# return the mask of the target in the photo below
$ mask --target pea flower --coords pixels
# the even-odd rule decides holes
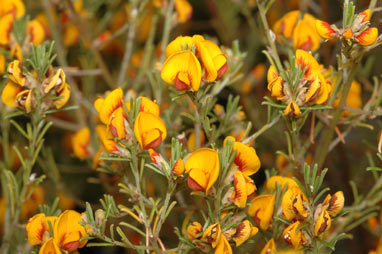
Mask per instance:
[[[296,221],[296,222],[288,226],[283,232],[283,237],[286,242],[294,247],[294,249],[298,249],[302,247],[302,244],[304,244],[306,240],[305,241],[305,237],[301,229],[297,229],[300,227],[301,223],[298,221]]]
[[[48,222],[49,221],[50,222],[52,227],[53,227],[56,220],[57,220],[57,216],[50,216],[46,217],[44,213],[39,213],[29,219],[26,225],[26,230],[28,241],[28,243],[32,246],[40,245],[47,241],[51,236],[53,232],[50,232],[50,228]]]
[[[328,212],[331,217],[334,217],[338,215],[342,210],[344,206],[344,195],[342,191],[337,191],[332,197],[329,193],[323,202],[322,203],[323,208],[327,209]]]
[[[190,3],[186,0],[175,0],[174,2],[174,6],[177,13],[177,20],[179,23],[183,23],[190,19],[192,17],[193,9]]]
[[[273,30],[277,36],[277,41],[282,42],[282,37],[293,42],[294,49],[301,49],[309,51],[311,50],[314,51],[318,49],[320,45],[320,35],[316,32],[315,25],[316,19],[312,15],[305,13],[300,21],[299,19],[300,15],[300,11],[293,11],[286,14],[280,19],[277,21],[273,27]]]
[[[239,170],[237,170],[234,175],[234,191],[232,194],[232,199],[234,204],[240,208],[244,208],[246,206],[248,197],[252,195],[256,190],[257,189],[253,180],[248,176],[243,173]]]
[[[175,163],[173,167],[172,171],[174,175],[179,176],[183,174],[185,170],[185,164],[182,158],[179,158]]]
[[[215,150],[208,148],[202,148],[193,152],[187,159],[185,165],[185,170],[188,175],[188,185],[192,190],[197,191],[204,191],[207,195],[209,191],[218,178],[220,167],[218,154]]]
[[[275,200],[275,195],[269,194],[263,194],[265,195],[260,195],[254,198],[251,202],[251,204],[248,209],[248,214],[254,218],[255,222],[259,225],[261,229],[265,230],[269,228],[273,216]]]
[[[348,26],[341,29],[339,29],[334,26],[332,26],[324,21],[316,20],[316,28],[319,35],[324,39],[341,38],[355,42],[364,47],[369,46],[375,43],[377,39],[378,35],[378,29],[374,27],[369,27],[370,23],[371,10],[368,9],[355,16],[351,24],[348,24]]]
[[[205,240],[215,249],[214,253],[217,254],[232,254],[232,249],[228,241],[225,236],[221,231],[221,228],[219,222],[208,227],[203,234],[202,239],[203,240]]]
[[[328,230],[331,226],[331,218],[327,209],[323,208],[315,217],[314,232],[315,236],[317,236],[323,233]]]
[[[194,222],[188,226],[186,234],[188,239],[192,241],[196,239],[198,239],[202,237],[201,233],[203,232],[203,228],[201,224],[198,222]],[[199,234],[200,236],[198,236]]]
[[[274,254],[278,253],[276,247],[275,243],[273,238],[271,238],[266,244],[260,253],[261,254]]]
[[[295,187],[288,189],[285,193],[282,198],[281,206],[282,208],[283,214],[286,220],[290,221],[294,220],[298,220],[307,218],[309,214],[308,211],[306,204],[308,201],[307,199],[299,187]]]
[[[83,159],[87,158],[90,154],[88,150],[88,145],[89,147],[91,137],[90,133],[90,129],[87,127],[81,129],[72,135],[71,140],[74,155],[79,159]]]
[[[243,220],[235,229],[235,231],[233,235],[232,236],[232,240],[235,242],[236,246],[237,247],[238,247],[248,240],[248,239],[252,237],[258,233],[258,228],[252,225],[252,223],[248,220]]]
[[[163,142],[167,135],[167,131],[165,125],[161,119],[157,116],[153,114],[145,112],[140,112],[138,115],[134,125],[134,133],[136,138],[142,149],[156,148]]]

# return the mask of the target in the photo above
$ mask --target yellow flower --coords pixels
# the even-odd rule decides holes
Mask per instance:
[[[317,78],[318,73],[321,73],[321,69],[317,61],[312,55],[312,54],[304,50],[296,50],[296,67],[300,66],[301,70],[302,70],[306,69],[304,73],[304,78],[308,80],[313,81]]]
[[[192,241],[195,239],[199,239],[201,237],[197,237],[203,230],[203,229],[202,225],[198,222],[194,222],[187,227],[187,232],[186,234],[188,239]]]
[[[160,109],[158,105],[155,101],[152,101],[152,100],[148,98],[143,96],[140,96],[136,99],[140,100],[139,99],[141,100],[140,107],[140,112],[145,112],[153,114],[159,117],[160,115]],[[127,106],[128,110],[130,110],[130,105]]]
[[[173,167],[172,172],[177,176],[179,176],[183,174],[185,170],[185,164],[182,158],[179,158],[175,163]]]
[[[15,83],[11,81],[8,81],[3,89],[1,97],[3,103],[8,106],[11,107],[17,107],[18,105],[16,101],[16,98],[17,94],[18,94],[24,90],[22,87]]]
[[[284,89],[284,82],[282,78],[278,73],[276,69],[273,65],[271,65],[268,70],[267,77],[268,84],[267,89],[271,92],[271,96],[274,97],[275,97],[279,100],[282,100],[284,96],[283,87]]]
[[[26,225],[26,232],[29,244],[32,246],[39,245],[45,242],[51,233],[49,227],[45,214],[41,213],[39,213],[29,219]]]
[[[27,24],[27,34],[29,37],[29,41],[31,42],[36,46],[40,45],[44,40],[45,36],[45,32],[43,27],[40,23],[40,22],[34,19],[34,20],[29,21]]]
[[[234,191],[232,194],[232,199],[235,205],[239,207],[239,208],[243,208],[246,206],[247,202],[247,197],[251,195],[256,191],[256,187],[252,179],[239,170],[237,170],[234,175]]]
[[[65,251],[70,252],[74,251],[85,246],[88,240],[82,241],[79,240],[83,237],[87,237],[88,235],[84,227],[78,223],[82,220],[81,218],[81,214],[73,210],[67,210],[60,215],[56,222],[54,226],[54,243],[61,249]]]
[[[291,178],[290,177],[276,176],[272,176],[265,183],[267,191],[270,192],[273,190],[273,193],[276,189],[276,182],[279,186],[280,184],[281,189],[283,189],[287,183],[288,185],[288,189],[295,187],[298,187],[297,183]]]
[[[32,110],[32,90],[25,90],[21,92],[20,92],[17,94],[15,99],[18,106],[23,109],[28,113]]]
[[[315,25],[316,25],[316,29],[318,33],[322,38],[327,39],[331,39],[331,38],[335,37],[337,32],[331,27],[331,25],[324,21],[320,20],[316,20]]]
[[[225,145],[228,140],[229,140],[233,142],[233,152],[236,151],[235,160],[234,158],[234,163],[238,168],[244,175],[249,176],[255,174],[260,168],[261,163],[254,148],[240,142],[235,141],[235,138],[231,136],[227,136],[224,142]]]
[[[49,240],[44,243],[39,252],[39,254],[60,254],[62,253],[60,249],[57,245],[54,240],[54,238],[50,238]]]
[[[232,237],[232,240],[235,241],[237,247],[241,245],[250,238],[257,234],[258,232],[258,228],[252,225],[250,221],[249,220],[245,220],[242,222],[236,227],[235,232]]]
[[[282,205],[283,214],[286,220],[291,221],[297,219],[303,219],[308,217],[308,210],[306,206],[307,199],[299,187],[292,187],[294,188],[289,188],[285,193],[282,198],[281,207]]]
[[[300,115],[301,113],[299,106],[292,100],[287,106],[283,114],[285,116],[290,115],[291,117]]]
[[[283,232],[283,237],[284,239],[287,243],[292,245],[295,249],[299,249],[304,241],[303,234],[301,230],[302,229],[297,230],[300,226],[300,222],[298,221],[288,226]]]
[[[23,60],[23,56],[21,48],[19,44],[17,42],[11,49],[11,57],[12,59],[16,59],[20,61],[21,63]]]
[[[277,254],[277,251],[275,243],[273,238],[271,238],[266,244],[260,253],[261,254]]]
[[[76,157],[80,159],[84,159],[88,157],[89,156],[88,145],[89,147],[91,137],[89,128],[85,127],[76,132],[72,137],[71,142],[72,140],[72,145],[73,151]]]
[[[79,40],[80,33],[77,27],[74,23],[70,22],[71,23],[66,24],[63,35],[64,39],[63,40],[64,46],[69,47],[75,45]]]
[[[57,91],[56,96],[59,97],[63,97],[59,99],[53,101],[53,105],[58,109],[62,108],[69,100],[71,92],[71,88],[69,84],[65,83],[65,84],[62,90],[61,91]]]
[[[97,125],[96,128],[96,132],[103,145],[107,151],[111,153],[116,152],[118,151],[117,144],[117,143],[110,138],[113,138],[109,136],[107,132],[106,126],[102,125]]]
[[[187,139],[187,146],[190,151],[192,151],[196,150],[196,134],[194,130],[192,130],[192,131],[188,138]],[[200,145],[203,146],[205,142],[205,135],[203,131],[201,129],[200,132]]]
[[[315,23],[316,19],[312,16],[309,14],[304,14],[304,16],[302,20],[298,22],[294,30],[293,35],[293,43],[294,49],[301,49],[310,51],[311,50],[313,51],[318,49],[320,45],[320,37],[318,33],[316,31]]]
[[[315,221],[314,228],[314,234],[317,236],[326,231],[330,228],[331,224],[331,218],[328,212],[324,207],[321,212]]]
[[[17,19],[25,15],[25,6],[22,0],[2,0],[1,4],[0,5],[0,17],[5,15],[10,14],[14,15]]]
[[[180,91],[188,90],[190,87],[194,91],[198,91],[200,86],[201,78],[201,67],[199,62],[195,55],[191,51],[186,50],[180,51],[173,54],[167,58],[163,66],[161,73],[161,77],[167,84],[171,85],[175,85],[175,88]]]
[[[220,168],[218,153],[214,150],[209,148],[202,148],[195,151],[190,155],[186,161],[185,165],[186,173],[190,174],[188,175],[188,185],[192,190],[199,191],[203,191],[207,194],[213,185],[216,181],[218,177]]]
[[[374,27],[370,27],[372,28],[368,28],[355,37],[356,40],[360,45],[365,46],[369,46],[373,44],[377,40],[378,34],[378,29]]]
[[[214,248],[217,246],[221,236],[221,228],[219,223],[217,223],[212,225],[211,225],[207,228],[203,234],[202,239],[205,240]]]
[[[122,106],[123,95],[123,91],[121,88],[117,88],[109,93],[106,97],[105,99],[101,97],[98,97],[94,103],[94,105],[96,109],[99,113],[99,117],[102,123],[107,124],[109,123],[109,120],[113,112],[118,108]]]
[[[294,29],[297,23],[300,13],[297,9],[296,11],[291,11],[286,14],[274,24],[273,29],[273,30],[277,36],[278,41],[281,41],[280,35],[284,36],[287,40],[288,39],[292,38]]]
[[[17,84],[21,86],[24,86],[26,81],[26,79],[22,72],[22,66],[19,60],[14,60],[9,64],[7,69],[8,77],[10,80]]]
[[[193,46],[196,47],[195,43],[194,42],[193,37],[187,36],[178,36],[177,38],[170,42],[167,46],[165,51],[166,57],[167,58],[174,54],[174,53],[185,50],[191,50]]]
[[[44,204],[45,198],[45,194],[44,190],[42,186],[38,185],[34,190],[32,194],[28,200],[24,203],[21,209],[21,220],[24,220],[30,217],[34,214],[35,214],[38,209],[39,205],[40,205]],[[28,188],[28,193],[30,190],[30,188]]]
[[[221,234],[220,237],[219,241],[214,252],[214,254],[232,254],[232,249],[228,241],[224,235],[225,234]]]
[[[6,58],[5,58],[4,54],[1,54],[0,52],[0,75],[3,75],[5,71]]]
[[[203,65],[205,69],[205,73],[204,78],[210,82],[212,82],[224,75],[228,67],[227,62],[227,58],[222,52],[220,48],[214,43],[212,41],[206,40],[200,35],[193,35],[193,39],[196,46],[197,54],[201,59]]]
[[[342,210],[344,206],[344,195],[342,191],[337,191],[332,197],[329,193],[323,202],[322,205],[328,212],[331,217],[334,217],[338,215]]]
[[[362,14],[363,18],[361,22],[362,24],[369,21],[371,16],[371,10],[369,9],[367,9],[365,10],[359,14],[361,16]]]
[[[145,112],[139,112],[134,124],[134,133],[136,138],[142,149],[156,148],[166,139],[167,133],[166,127],[163,121],[157,116],[153,114]]]
[[[190,3],[186,0],[175,0],[174,2],[174,6],[177,13],[177,20],[179,23],[183,23],[190,19],[192,15],[193,9]]]
[[[0,33],[0,45],[6,46],[5,45],[9,44],[10,40],[10,36],[12,29],[14,21],[14,17],[12,13],[11,13],[4,16],[0,17],[0,28],[1,26]]]
[[[350,90],[346,99],[346,106],[347,106],[354,109],[360,109],[362,106],[362,91],[361,86],[357,81],[353,81],[351,85]],[[334,102],[333,104],[334,108],[338,108],[337,107],[341,98],[341,94]],[[342,117],[346,117],[352,113],[350,112],[352,111],[344,110],[341,115]]]
[[[275,199],[275,195],[267,194],[263,195],[260,195],[254,198],[251,202],[251,204],[248,209],[248,214],[253,217],[254,217],[255,222],[259,225],[261,229],[265,230],[269,228],[273,216]]]

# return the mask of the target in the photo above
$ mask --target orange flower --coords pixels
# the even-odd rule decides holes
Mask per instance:
[[[185,51],[176,52],[166,59],[161,72],[161,77],[167,84],[171,85],[175,85],[175,88],[180,91],[188,90],[190,87],[194,91],[198,91],[200,86],[201,78],[201,67],[199,62],[195,55],[190,51],[185,50]]]
[[[34,20],[29,21],[27,24],[27,33],[29,37],[29,41],[31,42],[36,46],[40,45],[44,40],[45,36],[45,32],[43,27],[40,23],[40,22],[34,19]]]
[[[252,225],[250,221],[249,220],[245,220],[242,222],[236,227],[235,232],[232,237],[232,240],[235,241],[236,245],[237,248],[250,238],[257,234],[258,232],[258,228]]]
[[[14,21],[14,15],[11,13],[4,16],[0,17],[0,28],[1,26],[0,33],[0,45],[4,45],[2,46],[9,44],[10,40],[11,40],[10,36],[12,29]]]
[[[192,241],[192,240],[197,239],[201,238],[200,237],[196,237],[203,231],[203,229],[202,225],[198,222],[194,222],[188,226],[187,229],[187,238]]]
[[[185,170],[185,164],[183,160],[184,159],[179,158],[175,163],[173,167],[172,172],[177,176],[179,176],[183,174]]]
[[[246,206],[247,202],[247,197],[253,194],[256,190],[257,189],[252,179],[248,176],[243,173],[239,170],[237,170],[234,175],[234,192],[232,193],[232,197],[231,197],[234,203],[234,204],[240,208],[244,208]]]
[[[167,135],[166,127],[163,121],[157,116],[153,114],[145,112],[139,112],[134,125],[134,130],[135,136],[142,149],[156,148],[164,141]]]
[[[74,133],[74,134],[71,139],[73,151],[76,157],[80,159],[84,159],[88,157],[89,155],[88,147],[90,143],[91,136],[90,133],[90,129],[86,127],[85,127]]]
[[[331,225],[331,219],[329,214],[327,210],[324,207],[316,219],[315,221],[314,228],[314,234],[317,236],[326,231],[329,230],[329,229]]]
[[[299,249],[305,241],[302,230],[297,228],[301,227],[300,226],[300,222],[298,221],[288,226],[283,232],[283,237],[286,242],[294,247],[294,249]]]
[[[337,191],[332,197],[329,193],[323,202],[322,205],[328,212],[331,217],[334,217],[338,215],[342,210],[344,206],[344,195],[342,191]]]
[[[330,39],[336,36],[337,32],[332,28],[330,24],[321,20],[316,20],[315,24],[316,26],[317,31],[320,36],[325,39]]]
[[[179,23],[183,23],[190,19],[192,16],[193,9],[190,3],[186,0],[175,0],[174,2],[174,6],[177,13],[177,20]]]
[[[273,193],[276,189],[276,183],[283,189],[286,185],[287,183],[288,185],[288,189],[298,186],[296,182],[291,178],[290,177],[276,176],[272,176],[265,183],[267,191],[270,192],[273,190]]]
[[[305,203],[309,202],[299,187],[292,187],[287,190],[284,194],[282,198],[281,206],[283,211],[283,214],[286,220],[291,221],[297,219],[303,219],[308,217],[309,213]]]
[[[374,27],[370,27],[372,28],[368,28],[355,37],[356,41],[358,41],[359,44],[363,46],[369,46],[373,44],[377,40],[378,34],[378,29]]]
[[[192,190],[197,191],[203,191],[207,194],[213,185],[216,181],[218,177],[220,168],[218,153],[214,150],[209,148],[202,148],[193,152],[187,159],[185,165],[185,169],[188,174],[188,185]]]

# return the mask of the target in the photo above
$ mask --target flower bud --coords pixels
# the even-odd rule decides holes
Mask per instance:
[[[377,39],[378,35],[378,29],[374,27],[372,27],[365,30],[355,37],[359,44],[363,46],[369,46],[373,44],[374,44]]]
[[[96,210],[95,214],[95,218],[96,226],[99,227],[105,222],[105,211],[101,209],[97,209],[99,210]]]

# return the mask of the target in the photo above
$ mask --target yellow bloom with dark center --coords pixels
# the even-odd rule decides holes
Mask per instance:
[[[36,46],[40,45],[44,40],[45,38],[45,32],[43,27],[40,23],[40,22],[34,19],[34,20],[29,21],[27,24],[27,35],[30,42],[31,42]]]
[[[202,238],[201,237],[200,235],[198,238],[197,234],[198,236],[203,230],[203,229],[202,225],[198,222],[192,222],[187,228],[187,232],[186,234],[188,239],[192,241],[196,239]]]
[[[15,83],[11,81],[8,81],[4,87],[2,91],[1,98],[3,103],[8,106],[11,107],[17,107],[18,105],[16,101],[16,98],[17,94],[18,94],[24,90],[24,88]]]
[[[305,70],[304,74],[304,78],[311,81],[314,81],[319,73],[321,73],[321,69],[317,61],[312,55],[312,54],[304,50],[302,50],[298,49],[297,51],[296,49],[296,67],[300,66],[301,70]]]
[[[190,3],[186,0],[175,0],[174,2],[174,6],[177,13],[177,20],[179,23],[183,23],[190,19],[192,17],[193,9]]]
[[[184,51],[180,51],[173,54],[167,58],[163,66],[161,73],[161,77],[166,83],[170,85],[175,85],[176,90],[183,91],[192,88],[193,91],[198,91],[200,86],[201,80],[201,67],[199,62],[195,55],[191,51],[185,50]]]
[[[44,243],[47,239],[51,233],[49,227],[45,214],[41,213],[39,213],[29,219],[26,225],[26,232],[28,240],[28,242],[31,246],[40,245]]]
[[[80,241],[81,238],[89,236],[88,235],[84,227],[80,224],[81,218],[81,214],[73,210],[67,210],[60,215],[56,222],[54,226],[54,242],[58,247],[64,251],[70,252],[75,251],[79,248],[81,248],[85,246],[88,240]]]
[[[63,88],[62,90],[57,92],[56,95],[58,97],[63,97],[59,99],[53,101],[54,106],[58,109],[62,108],[69,100],[71,92],[71,88],[69,84],[65,83]]]
[[[25,90],[23,91],[18,93],[15,98],[16,102],[17,106],[23,109],[28,113],[32,110],[32,90]]]
[[[292,100],[287,106],[283,114],[283,116],[285,116],[290,115],[291,117],[300,115],[301,113],[299,106]]]
[[[17,19],[25,15],[25,6],[22,0],[2,0],[0,6],[0,17],[9,14],[14,15]]]
[[[101,97],[98,97],[94,103],[94,105],[96,109],[99,113],[99,117],[102,123],[107,124],[108,124],[110,118],[113,112],[118,108],[122,106],[123,95],[123,91],[121,88],[117,88],[109,93],[106,97],[105,99]]]
[[[248,214],[253,217],[255,222],[259,225],[261,229],[265,230],[268,229],[271,223],[274,211],[275,195],[267,194],[263,195],[260,195],[254,198],[251,202],[251,204],[248,209]]]
[[[166,127],[163,121],[157,116],[153,114],[145,112],[139,112],[134,124],[134,133],[136,138],[142,149],[156,148],[166,139],[167,133]]]
[[[271,238],[266,244],[260,253],[261,254],[276,254],[278,253],[276,247],[275,243],[273,238]]]
[[[273,65],[271,65],[268,70],[267,77],[268,84],[267,89],[271,92],[271,96],[274,97],[276,97],[278,100],[282,100],[284,96],[283,87],[284,89],[284,82],[282,78],[279,74],[276,69]]]
[[[232,152],[236,151],[235,160],[234,158],[234,163],[243,174],[247,176],[250,176],[256,173],[260,168],[261,163],[254,148],[240,142],[235,141],[235,138],[231,136],[227,136],[224,142],[225,145],[228,140],[229,140],[233,142],[233,147]]]
[[[291,178],[290,177],[276,176],[272,176],[266,181],[265,185],[268,192],[275,192],[276,190],[276,184],[280,185],[281,189],[285,189],[284,188],[287,184],[288,188],[287,186],[288,189],[295,187],[298,187],[297,183]]]
[[[322,205],[328,212],[331,217],[334,217],[338,215],[342,210],[344,206],[344,195],[342,191],[337,191],[332,197],[329,193],[323,202]]]
[[[282,208],[283,214],[286,220],[291,221],[297,219],[304,219],[308,217],[309,213],[306,204],[308,200],[300,189],[299,187],[292,187],[294,188],[289,188],[285,193],[282,198],[281,206]]]
[[[217,245],[220,240],[221,234],[222,234],[220,224],[218,223],[211,225],[208,227],[206,229],[203,234],[202,239],[203,240],[207,241],[210,245],[211,243],[212,248],[216,248]]]
[[[207,195],[209,191],[218,178],[220,167],[218,154],[215,150],[208,148],[202,148],[193,152],[187,159],[185,165],[185,169],[188,174],[188,185],[192,190],[199,191],[204,191]]]
[[[369,46],[373,44],[374,44],[377,39],[378,35],[378,29],[374,27],[370,27],[372,28],[368,28],[355,37],[356,40],[360,45],[365,46]]]
[[[320,20],[316,20],[315,23],[316,28],[317,32],[321,37],[325,39],[329,39],[333,38],[336,34],[337,33],[331,26],[331,25],[324,21]]]
[[[298,221],[290,225],[286,228],[285,229],[282,234],[284,239],[287,243],[292,245],[295,249],[297,249],[301,248],[302,244],[304,241],[303,234],[301,230],[302,229],[297,229],[300,227],[301,223]]]
[[[50,80],[46,87],[44,88],[44,92],[47,93],[48,93],[53,90],[61,91],[63,89],[66,82],[66,76],[63,70],[61,68],[57,70],[55,74]]]
[[[89,155],[88,147],[90,143],[91,136],[90,133],[90,129],[87,127],[81,129],[75,133],[74,134],[71,139],[73,151],[76,157],[80,159],[84,159],[88,157]]]
[[[238,247],[248,240],[248,239],[252,237],[258,233],[258,228],[252,225],[252,224],[249,220],[245,220],[242,222],[236,227],[235,232],[232,236],[232,240],[235,241],[236,245],[236,247]]]
[[[315,236],[317,236],[326,231],[331,227],[331,218],[328,211],[324,208],[323,208],[321,212],[318,216],[315,221],[314,228],[314,232]]]
[[[17,84],[21,86],[24,86],[26,81],[26,79],[22,72],[22,66],[19,60],[14,60],[9,64],[7,69],[8,77],[10,80]]]
[[[1,26],[0,33],[0,45],[4,46],[9,44],[11,39],[10,37],[13,26],[14,21],[14,17],[11,13],[4,16],[0,17],[0,28]]]
[[[234,192],[232,193],[232,197],[231,197],[235,205],[239,207],[240,208],[244,208],[246,205],[248,196],[252,195],[256,190],[257,189],[255,185],[253,180],[248,176],[244,174],[239,170],[237,170],[234,175]]]

